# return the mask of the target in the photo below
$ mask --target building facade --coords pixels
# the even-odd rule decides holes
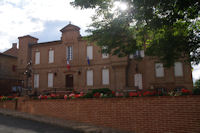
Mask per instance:
[[[191,65],[182,61],[177,61],[173,67],[169,68],[164,68],[162,63],[159,62],[151,57],[145,56],[143,51],[138,51],[137,56],[139,56],[141,60],[137,60],[135,55],[121,58],[107,54],[101,52],[102,48],[88,42],[81,37],[80,32],[80,28],[74,25],[70,24],[60,30],[62,34],[61,39],[59,40],[49,42],[39,43],[37,38],[28,35],[26,36],[19,37],[18,62],[18,68],[19,78],[27,82],[27,86],[29,86],[40,91],[45,90],[66,90],[67,88],[71,88],[79,90],[86,90],[96,88],[109,88],[113,90],[123,89],[124,90],[144,89],[167,88],[181,88],[179,87],[189,88],[193,88],[192,79]],[[28,77],[24,74],[27,70],[31,73]]]
[[[21,81],[18,80],[17,65],[17,54],[18,48],[17,50],[17,45],[18,44],[14,43],[12,48],[8,50],[3,53],[0,53],[0,95],[7,95],[11,93],[12,92],[12,88],[13,86],[17,86],[21,85]]]

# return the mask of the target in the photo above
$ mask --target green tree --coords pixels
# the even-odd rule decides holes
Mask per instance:
[[[71,4],[76,7],[80,7],[83,9],[91,8],[95,9],[96,13],[93,17],[93,21],[88,30],[91,34],[87,39],[94,42],[101,47],[106,46],[107,48],[102,52],[107,52],[115,55],[122,56],[126,56],[130,54],[134,54],[136,50],[145,49],[147,55],[155,56],[167,66],[173,65],[175,61],[181,58],[194,63],[194,64],[198,64],[200,60],[200,0],[74,0]],[[125,10],[122,9],[114,7],[116,2],[121,2],[121,5],[126,3],[127,9]]]

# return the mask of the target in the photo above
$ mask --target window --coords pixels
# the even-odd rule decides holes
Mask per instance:
[[[54,61],[54,50],[49,50],[49,63],[53,63]]]
[[[175,62],[174,67],[175,76],[178,77],[184,76],[183,75],[183,67],[181,62]]]
[[[40,64],[40,52],[36,52],[35,55],[35,64]]]
[[[93,70],[87,70],[87,86],[93,86]]]
[[[39,88],[39,74],[34,74],[34,88]]]
[[[164,77],[164,71],[163,64],[161,63],[156,63],[155,66],[156,77]]]
[[[67,51],[66,55],[67,53],[67,59],[72,60],[73,58],[73,50],[72,46],[68,46],[66,51]]]
[[[48,73],[48,87],[53,87],[53,73]]]
[[[109,69],[103,69],[102,72],[102,84],[105,85],[109,85]]]
[[[137,88],[142,89],[142,74],[135,74],[134,77],[134,83],[135,87],[139,87]]]
[[[93,46],[87,46],[87,58],[91,59],[89,60],[93,59]]]
[[[109,54],[105,52],[103,53],[102,54],[102,58],[104,59],[109,57]],[[103,49],[101,50],[106,50],[108,48],[105,46],[101,48]]]
[[[12,65],[12,71],[15,72],[16,72],[16,65]]]
[[[132,59],[135,57],[136,58],[140,57],[143,58],[145,56],[144,51],[145,50],[136,50],[135,54],[131,54],[130,53],[129,58]]]

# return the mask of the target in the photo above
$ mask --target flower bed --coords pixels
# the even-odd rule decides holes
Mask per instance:
[[[106,88],[103,88],[99,89],[94,89],[91,91],[87,93],[79,92],[81,93],[73,92],[69,94],[59,94],[41,95],[40,96],[33,98],[36,99],[65,99],[65,100],[69,99],[86,98],[103,98],[120,97],[140,97],[157,96],[174,96],[191,95],[200,95],[200,89],[196,89],[192,90],[182,88],[180,91],[172,90],[163,91],[149,90],[140,90],[132,92],[119,92],[111,91],[110,89]]]
[[[0,101],[15,100],[18,98],[14,96],[0,96]]]

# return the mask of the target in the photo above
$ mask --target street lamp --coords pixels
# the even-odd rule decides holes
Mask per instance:
[[[31,78],[32,72],[32,68],[31,64],[32,66],[32,61],[30,60],[27,64],[26,69],[24,73],[24,74],[26,77],[26,95],[28,95],[28,91],[30,90],[29,81],[30,76]]]

